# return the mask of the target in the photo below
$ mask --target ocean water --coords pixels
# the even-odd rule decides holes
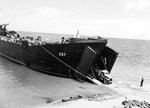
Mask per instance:
[[[124,83],[135,84],[140,84],[141,79],[143,76],[144,80],[144,81],[147,85],[150,81],[149,77],[150,75],[150,40],[142,40],[124,39],[117,39],[113,38],[115,39],[109,39],[109,41],[108,46],[109,46],[119,52],[119,57],[118,57],[111,74],[114,76],[114,80],[120,82],[120,78]]]
[[[103,92],[107,92],[108,91],[104,88],[100,88],[96,85],[90,84],[86,82],[82,83],[72,79],[69,79],[60,77],[52,76],[45,74],[39,72],[28,68],[19,64],[17,64],[1,56],[0,57],[0,108],[31,108],[33,105],[34,107],[47,102],[48,101],[50,102],[56,100],[69,96],[80,94],[84,95],[89,94],[97,93],[100,91]],[[133,88],[139,87],[142,76],[144,79],[144,85],[148,85],[150,82],[150,41],[146,40],[137,40],[113,38],[109,38],[108,41],[108,46],[109,46],[119,52],[119,55],[113,68],[111,74],[113,77],[113,83],[114,83],[121,86],[125,86],[129,88]],[[62,36],[67,38],[68,37],[73,35],[66,35],[42,33],[23,32],[19,32],[21,36],[31,36],[36,37],[40,35],[41,36],[46,39],[47,38],[51,39],[53,41],[61,40]],[[97,89],[99,90],[98,92]]]

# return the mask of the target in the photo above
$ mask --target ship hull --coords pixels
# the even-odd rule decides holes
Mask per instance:
[[[92,59],[89,56],[89,60],[86,61],[87,63],[90,59],[91,60],[93,61],[89,63],[91,63],[89,66],[90,67],[94,61],[95,63],[97,56],[100,56],[102,51],[105,49],[106,45],[106,40],[104,40],[97,42],[78,43],[62,44],[48,44],[44,45],[28,46],[29,45],[25,42],[24,41],[22,45],[10,42],[4,41],[5,40],[0,40],[0,54],[5,57],[18,63],[24,65],[28,67],[48,74],[60,76],[73,78],[77,78],[78,77],[76,73],[76,72],[80,72],[81,69],[78,68],[80,67],[79,65],[81,62],[84,56],[84,52],[85,52],[87,47],[90,47],[95,53],[95,57]],[[90,72],[90,68],[87,68],[86,69],[86,73],[88,73]],[[86,65],[84,65],[80,68],[83,68],[83,70]],[[84,62],[81,64],[85,64]]]

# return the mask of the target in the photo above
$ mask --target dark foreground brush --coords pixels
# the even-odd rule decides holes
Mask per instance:
[[[131,100],[126,100],[122,102],[122,105],[124,105],[124,108],[130,108],[134,107],[145,108],[150,108],[150,104],[149,103],[145,101]]]

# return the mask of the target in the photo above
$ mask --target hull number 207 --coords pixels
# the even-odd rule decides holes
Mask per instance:
[[[59,52],[59,56],[66,56],[66,53]]]

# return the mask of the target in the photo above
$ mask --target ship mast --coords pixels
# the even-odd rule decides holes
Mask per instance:
[[[79,38],[79,30],[77,30],[76,37],[77,38]]]

